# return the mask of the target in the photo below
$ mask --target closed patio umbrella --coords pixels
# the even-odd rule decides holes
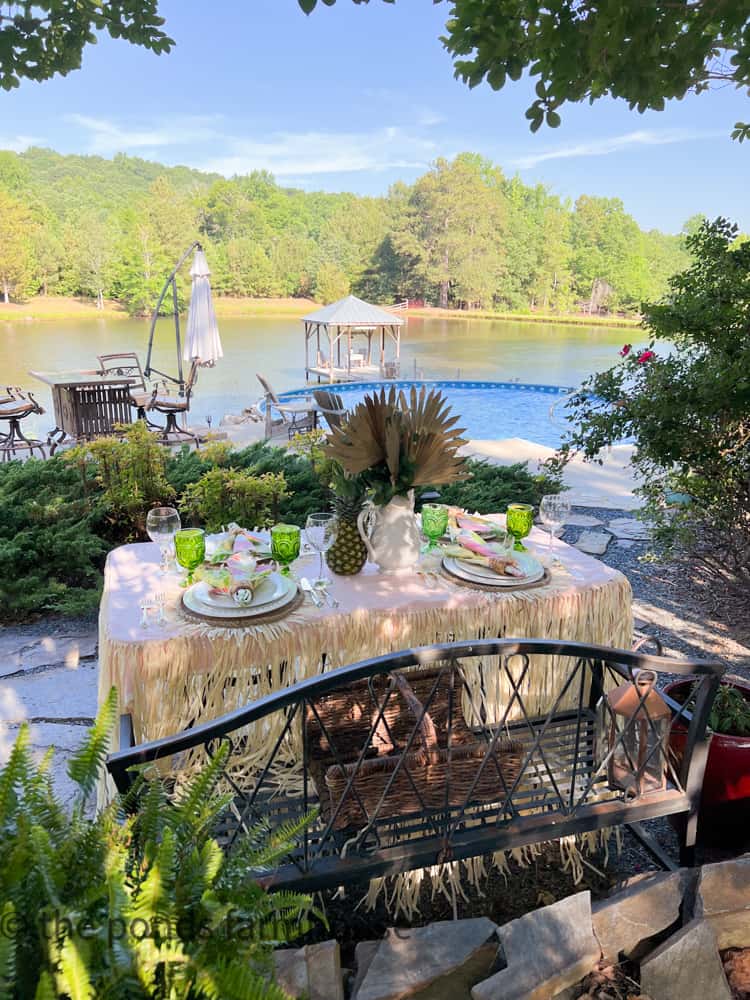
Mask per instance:
[[[209,278],[210,272],[205,254],[202,249],[196,249],[191,269],[192,287],[188,315],[183,359],[190,362],[197,361],[200,365],[211,367],[223,354],[215,311],[213,305]]]

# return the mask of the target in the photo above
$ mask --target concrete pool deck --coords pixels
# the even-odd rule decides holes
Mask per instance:
[[[569,489],[569,496],[574,506],[593,507],[617,510],[637,510],[642,502],[633,493],[638,483],[629,464],[634,450],[633,445],[615,445],[603,455],[603,465],[584,461],[578,454],[566,466],[563,476],[564,483]],[[555,455],[554,449],[519,437],[500,440],[470,440],[463,450],[467,456],[499,465],[510,465],[527,461],[531,471],[536,471],[542,463]]]

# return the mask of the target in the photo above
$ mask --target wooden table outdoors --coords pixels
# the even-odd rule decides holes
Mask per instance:
[[[77,442],[111,434],[116,424],[128,424],[132,422],[132,405],[130,401],[130,387],[135,384],[135,379],[122,376],[100,375],[97,370],[77,370],[56,372],[30,371],[31,376],[51,387],[56,427],[48,434],[51,455],[66,438]]]
[[[532,589],[503,593],[474,589],[441,577],[383,575],[370,564],[356,577],[334,577],[331,593],[340,606],[317,608],[306,602],[281,621],[232,629],[189,619],[180,609],[179,576],[159,576],[159,548],[151,543],[130,544],[111,551],[107,561],[99,627],[100,701],[116,685],[121,711],[131,715],[137,743],[171,735],[199,721],[215,718],[281,687],[334,668],[396,650],[443,641],[489,637],[552,638],[630,648],[632,636],[631,589],[627,579],[617,571],[555,539],[549,584]],[[555,687],[555,662],[552,656],[547,668],[529,677],[526,705],[541,712]],[[168,624],[142,629],[139,607],[152,593],[166,593]],[[296,576],[316,576],[316,555],[302,557],[292,566]],[[546,553],[546,536],[534,528],[530,540],[537,553]],[[499,689],[496,696],[500,702],[507,694]]]

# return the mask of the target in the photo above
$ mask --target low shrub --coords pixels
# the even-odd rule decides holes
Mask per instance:
[[[94,610],[98,602],[102,579],[101,572],[109,545],[104,535],[104,510],[86,491],[78,471],[59,456],[46,461],[31,459],[23,463],[16,461],[0,466],[0,617],[5,620],[21,618],[34,613],[84,614]]]
[[[211,532],[218,531],[232,522],[251,528],[269,527],[278,520],[281,501],[289,495],[283,473],[258,473],[231,468],[214,467],[203,474],[197,481],[186,486],[179,502],[181,513],[191,521]]]
[[[464,508],[469,511],[484,514],[504,511],[511,502],[529,503],[537,507],[543,495],[560,492],[562,485],[560,477],[549,472],[529,473],[527,462],[506,466],[500,466],[470,459],[467,464],[470,478],[437,489],[440,494],[440,502]]]

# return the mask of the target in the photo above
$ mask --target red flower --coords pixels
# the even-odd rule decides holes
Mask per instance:
[[[637,363],[642,364],[646,363],[656,357],[655,352],[648,350],[644,350],[637,358]]]
[[[622,358],[626,357],[631,352],[632,348],[632,344],[625,344],[622,348],[619,353]]]

